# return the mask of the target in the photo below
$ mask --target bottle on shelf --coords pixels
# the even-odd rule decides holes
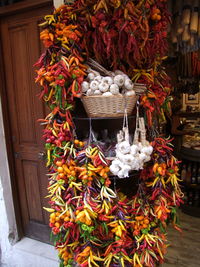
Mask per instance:
[[[195,207],[199,207],[199,206],[200,202],[199,204],[200,199],[199,194],[200,193],[199,190],[196,190],[194,194],[194,205]]]
[[[184,164],[182,165],[181,174],[181,178],[185,183],[186,181],[186,176],[187,172],[186,168],[186,164]]]
[[[191,184],[194,184],[192,185],[197,184],[196,178],[197,174],[197,164],[195,163],[192,164],[191,175]]]
[[[188,192],[186,192],[185,190],[183,191],[184,195],[183,199],[184,203],[188,203]]]
[[[198,165],[197,176],[197,184],[200,184],[200,164]]]
[[[191,163],[188,163],[186,171],[186,176],[185,180],[187,184],[190,184],[191,182],[191,170],[192,168]]]
[[[194,202],[194,194],[193,190],[190,190],[188,194],[188,204],[189,206],[193,206]]]

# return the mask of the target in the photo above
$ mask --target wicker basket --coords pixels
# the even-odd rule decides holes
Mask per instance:
[[[125,106],[127,109],[127,114],[130,115],[136,103],[137,97],[136,95],[131,96],[117,95],[113,95],[111,96],[83,96],[82,99],[83,104],[86,111],[89,117],[122,117],[124,114]]]

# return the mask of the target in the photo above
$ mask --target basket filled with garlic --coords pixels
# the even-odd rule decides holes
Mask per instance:
[[[120,70],[116,70],[115,72],[108,71],[105,69],[95,61],[91,59],[90,66],[87,71],[88,75],[86,79],[82,84],[82,101],[85,109],[89,117],[123,117],[125,108],[126,108],[128,116],[131,114],[136,103],[137,97],[136,93],[134,89],[134,84],[128,76]]]

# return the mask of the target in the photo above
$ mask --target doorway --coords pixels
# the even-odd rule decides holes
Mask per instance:
[[[39,57],[42,49],[39,37],[39,29],[38,25],[41,21],[44,15],[51,13],[53,4],[52,1],[24,1],[20,3],[6,7],[6,12],[4,15],[0,7],[0,13],[1,57],[2,55],[1,70],[3,72],[4,80],[1,90],[4,118],[4,123],[6,131],[7,147],[9,161],[12,177],[12,187],[16,206],[20,207],[17,215],[20,216],[18,225],[23,235],[45,242],[49,242],[49,238],[48,215],[42,207],[49,205],[47,198],[46,200],[48,179],[46,173],[45,163],[43,159],[43,143],[41,139],[42,132],[42,128],[37,121],[40,118],[44,118],[46,113],[43,103],[36,96],[40,90],[36,85],[34,81],[35,73],[33,65]]]

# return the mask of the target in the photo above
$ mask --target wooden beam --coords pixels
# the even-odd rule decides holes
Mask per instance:
[[[11,15],[17,13],[15,12],[19,12],[32,9],[41,7],[46,5],[49,4],[47,3],[52,4],[52,9],[53,7],[53,0],[29,0],[25,1],[22,1],[14,4],[1,7],[0,8],[0,17],[5,16]]]

